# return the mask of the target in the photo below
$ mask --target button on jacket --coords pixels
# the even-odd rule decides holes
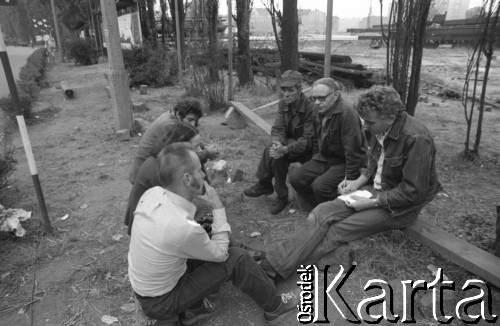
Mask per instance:
[[[338,98],[334,104],[333,108],[324,115],[315,110],[313,117],[313,136],[312,141],[313,159],[318,161],[327,162],[332,165],[341,164],[346,164],[346,176],[347,180],[354,180],[359,177],[361,169],[365,166],[366,152],[366,142],[359,117],[353,106],[342,99],[340,94]]]
[[[433,139],[429,131],[421,122],[404,112],[400,112],[384,141],[385,156],[381,176],[381,183],[382,191],[379,195],[379,204],[390,211],[394,217],[420,208],[433,199],[442,188],[438,180],[435,165],[435,156],[436,150]],[[361,172],[372,182],[377,170],[377,163],[381,154],[381,145],[372,137],[368,159],[368,166]]]
[[[278,115],[271,130],[271,137],[273,141],[278,141],[287,146],[289,155],[294,156],[299,156],[307,153],[311,151],[309,144],[312,136],[312,115],[314,108],[314,104],[302,92],[297,102],[287,105],[283,98],[278,105]]]

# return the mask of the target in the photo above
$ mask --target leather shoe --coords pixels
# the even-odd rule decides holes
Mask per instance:
[[[277,198],[275,202],[272,205],[270,209],[270,213],[274,215],[278,214],[286,207],[288,203],[288,199],[286,198]]]

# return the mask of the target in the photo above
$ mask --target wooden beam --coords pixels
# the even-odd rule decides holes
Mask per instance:
[[[414,224],[404,229],[403,232],[442,255],[446,259],[464,268],[470,272],[483,278],[500,289],[500,258],[497,257],[447,232],[428,222],[421,220],[417,220]]]
[[[279,103],[280,99],[276,100],[261,106],[250,110],[255,112],[255,111],[263,109],[274,105]],[[313,87],[309,87],[303,90],[302,89],[302,93],[305,93],[311,90],[312,88]]]
[[[244,103],[234,101],[230,101],[231,105],[232,106],[233,106],[235,110],[249,120],[256,124],[258,127],[269,135],[271,134],[271,125],[243,104]]]

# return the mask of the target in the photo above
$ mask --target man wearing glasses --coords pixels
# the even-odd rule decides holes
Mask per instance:
[[[312,135],[312,113],[314,105],[302,92],[302,75],[296,71],[289,70],[284,72],[282,76],[281,89],[283,96],[278,105],[278,114],[271,131],[271,142],[265,147],[256,175],[259,181],[254,185],[244,190],[245,196],[254,197],[271,194],[276,191],[277,199],[270,209],[271,214],[277,214],[285,208],[288,202],[288,189],[286,183],[286,178],[288,174],[288,168],[291,162],[306,163],[311,157],[310,139]],[[272,181],[274,177],[274,188]]]
[[[343,100],[337,83],[331,78],[322,78],[313,83],[312,94],[310,98],[315,105],[315,109],[313,113],[313,130],[311,142],[313,158],[292,172],[289,177],[290,183],[296,192],[300,209],[308,212],[321,203],[335,199],[337,195],[337,188],[345,185],[346,181],[355,180],[359,177],[361,168],[365,165],[366,141],[362,132],[361,122],[352,104]]]

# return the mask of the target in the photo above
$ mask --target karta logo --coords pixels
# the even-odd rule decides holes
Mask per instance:
[[[455,316],[445,314],[443,310],[443,291],[455,291],[455,285],[453,281],[443,280],[443,272],[441,268],[437,269],[436,278],[429,284],[423,280],[412,281],[408,280],[401,281],[403,293],[401,298],[394,298],[393,289],[386,281],[379,279],[369,280],[364,287],[364,291],[377,289],[381,291],[377,295],[361,300],[354,311],[339,292],[356,267],[353,264],[345,274],[342,265],[332,281],[328,284],[328,264],[324,270],[324,282],[320,288],[318,270],[315,265],[301,265],[297,272],[300,276],[297,285],[301,290],[297,316],[297,320],[302,324],[317,323],[329,323],[327,307],[330,303],[337,310],[341,317],[351,323],[358,324],[365,322],[371,324],[377,324],[384,320],[393,323],[400,323],[415,324],[414,312],[415,294],[419,291],[425,291],[432,290],[433,305],[432,310],[433,318],[440,323],[449,324],[454,320]],[[498,317],[492,313],[492,303],[491,290],[485,282],[475,279],[465,281],[462,288],[463,292],[475,289],[480,293],[462,299],[456,304],[454,313],[458,319],[467,324],[476,324],[481,320],[491,323],[495,323]],[[394,313],[394,300],[398,301],[402,299],[403,303],[403,312],[402,317]],[[380,305],[382,309],[382,314],[371,314],[370,310]],[[480,314],[468,314],[469,308],[479,306]],[[324,294],[323,305],[319,303],[320,293]],[[322,315],[324,319],[319,320]]]

